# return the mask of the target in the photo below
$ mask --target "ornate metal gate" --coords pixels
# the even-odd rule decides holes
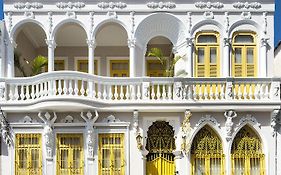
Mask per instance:
[[[147,141],[146,148],[149,152],[148,156],[147,154],[146,173],[148,175],[174,175],[175,170],[174,157],[173,153],[171,152],[175,149],[175,145],[174,132],[173,128],[168,122],[162,121],[156,121],[149,127],[148,132],[148,136]]]

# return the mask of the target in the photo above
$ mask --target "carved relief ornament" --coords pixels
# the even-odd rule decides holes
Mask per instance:
[[[219,9],[224,7],[224,4],[220,2],[213,2],[207,1],[209,2],[205,2],[199,1],[201,2],[197,2],[193,5],[195,5],[195,7],[202,9],[207,8],[209,9],[214,8]]]
[[[151,2],[147,3],[147,7],[149,8],[156,9],[158,8],[163,9],[163,8],[172,9],[176,8],[176,4],[173,2],[164,2],[160,1],[162,2]]]
[[[122,9],[127,7],[127,4],[122,2],[101,2],[97,4],[98,7],[102,9],[109,9],[107,8],[113,9],[115,8]]]
[[[188,154],[191,146],[190,137],[191,137],[191,133],[192,129],[190,123],[190,119],[192,115],[191,111],[187,110],[186,109],[184,119],[182,123],[181,129],[183,134],[182,137],[182,141],[181,148],[185,154]]]
[[[260,9],[261,7],[261,3],[257,2],[237,2],[233,4],[233,7],[239,9],[243,9],[243,8],[247,9],[251,8],[254,9]]]
[[[29,9],[33,8],[34,9],[39,9],[43,8],[43,4],[38,2],[31,2],[33,3],[27,2],[26,3],[20,2],[16,2],[18,3],[14,3],[14,7],[17,9],[25,9],[23,8]]]
[[[61,9],[65,9],[67,8],[71,9],[75,8],[80,9],[85,7],[85,3],[83,2],[60,2],[56,3],[56,6]]]

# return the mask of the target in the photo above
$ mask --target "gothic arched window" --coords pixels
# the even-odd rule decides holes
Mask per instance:
[[[217,135],[209,126],[205,126],[197,133],[193,140],[191,148],[192,170],[192,175],[200,175],[204,174],[204,175],[208,174],[215,175],[220,175],[224,174],[224,158],[222,142],[221,141]]]

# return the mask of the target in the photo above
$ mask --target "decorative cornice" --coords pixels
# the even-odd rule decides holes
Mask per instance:
[[[261,7],[261,3],[257,2],[237,2],[233,4],[233,7],[239,9],[244,9],[242,8],[250,9],[248,8],[256,9],[260,9]]]
[[[201,2],[197,2],[193,5],[195,5],[195,7],[202,9],[207,8],[209,9],[214,8],[219,9],[224,7],[224,4],[220,2],[205,2],[199,1]]]
[[[163,9],[163,8],[172,9],[176,8],[176,4],[173,2],[164,2],[160,1],[162,2],[151,2],[147,3],[147,7],[150,8],[154,9],[158,8]]]
[[[75,8],[80,9],[85,7],[85,3],[83,2],[60,2],[56,3],[56,6],[61,9],[65,9],[67,8],[71,9]]]
[[[98,7],[102,9],[109,9],[107,8],[113,9],[115,8],[122,9],[127,7],[127,4],[122,2],[101,2],[97,4]]]
[[[28,2],[24,3],[22,2],[16,2],[18,3],[14,3],[14,7],[17,9],[25,9],[23,8],[29,9],[33,8],[34,9],[39,9],[43,8],[43,4],[38,2],[34,2],[32,3]]]

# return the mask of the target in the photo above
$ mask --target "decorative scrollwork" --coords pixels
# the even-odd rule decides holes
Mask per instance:
[[[112,9],[117,8],[122,9],[127,7],[127,4],[122,2],[101,2],[97,4],[98,7],[104,9],[110,8]]]
[[[65,9],[67,8],[71,9],[75,8],[80,9],[85,7],[85,3],[83,2],[60,2],[56,3],[56,6],[61,9]]]
[[[12,146],[13,142],[13,140],[11,134],[11,128],[9,123],[6,118],[4,113],[3,112],[1,108],[0,119],[0,126],[1,134],[5,144],[9,146],[9,147]]]
[[[16,2],[18,3],[14,3],[14,7],[17,9],[25,9],[23,8],[29,9],[33,8],[34,9],[39,9],[43,8],[43,4],[38,2],[31,2],[33,3],[27,2],[26,3],[20,2]]]
[[[190,118],[192,115],[192,113],[188,110],[186,111],[185,112],[185,117],[182,123],[182,127],[181,128],[183,133],[182,140],[181,148],[187,155],[189,152],[191,143],[190,142],[191,131],[192,129],[190,123]]]
[[[176,148],[175,143],[174,132],[173,128],[168,122],[164,121],[156,121],[150,126],[147,133],[148,137],[147,139],[146,150],[147,150],[151,153],[172,153],[175,148]]]
[[[205,2],[199,1],[201,2],[196,2],[195,5],[195,7],[202,9],[206,8],[211,9],[211,8],[215,8],[219,9],[224,7],[224,4],[220,2],[213,2],[207,1],[209,2]]]
[[[257,155],[262,154],[262,147],[261,142],[257,135],[247,126],[245,126],[237,133],[232,145],[232,154],[243,155]]]
[[[261,7],[261,3],[257,2],[237,2],[233,4],[233,7],[239,9],[245,8],[248,9],[250,8],[255,9],[260,9]]]
[[[219,138],[211,128],[207,126],[205,126],[197,133],[195,138],[192,144],[191,149],[191,154],[201,156],[205,156],[210,155],[211,157],[214,156],[221,156],[223,153],[223,147],[220,139]]]
[[[171,9],[176,8],[176,4],[172,2],[149,2],[148,4],[147,2],[147,7],[150,8],[154,9],[158,8],[162,9],[164,8]]]

